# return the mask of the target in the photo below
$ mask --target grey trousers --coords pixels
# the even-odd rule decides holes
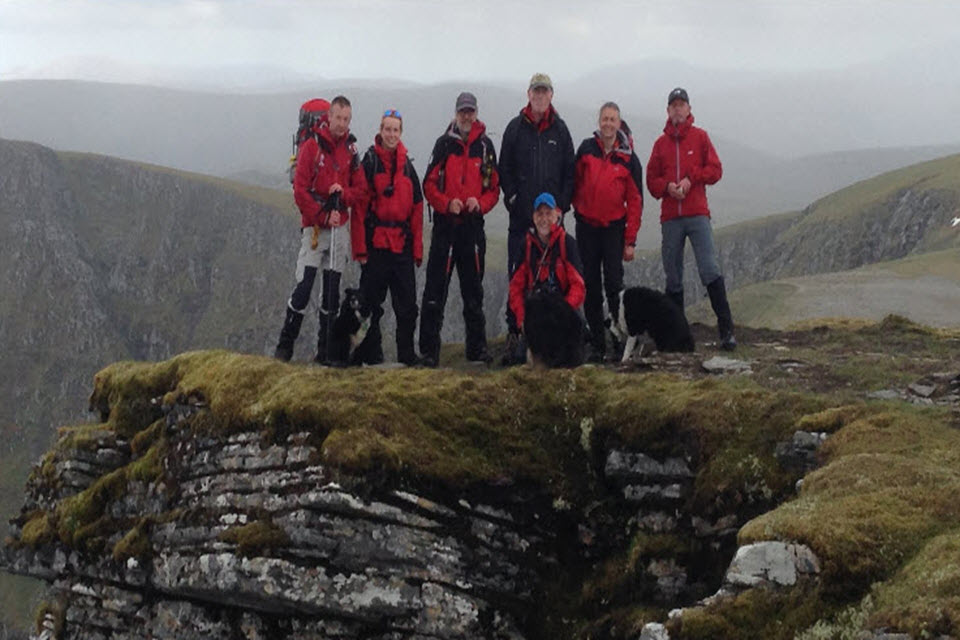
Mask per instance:
[[[662,259],[666,280],[665,291],[670,292],[678,292],[683,290],[683,278],[685,242],[688,237],[692,246],[701,282],[705,287],[722,275],[717,261],[710,218],[704,215],[698,215],[673,219],[662,223]]]

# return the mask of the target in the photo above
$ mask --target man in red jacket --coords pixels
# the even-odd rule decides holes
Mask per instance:
[[[602,361],[605,353],[605,330],[603,308],[603,296],[605,288],[609,316],[616,322],[619,310],[620,292],[623,288],[623,262],[633,260],[637,233],[640,227],[642,211],[642,168],[630,142],[628,134],[622,130],[619,106],[608,101],[601,107],[597,131],[581,143],[577,153],[573,206],[575,211],[577,244],[583,260],[586,295],[584,310],[590,334],[591,360]]]
[[[349,223],[349,210],[361,210],[366,207],[366,181],[355,144],[356,140],[349,130],[352,114],[351,104],[345,96],[338,96],[332,100],[328,117],[315,125],[312,135],[302,142],[298,153],[293,188],[295,201],[301,213],[301,239],[295,274],[297,283],[288,301],[286,315],[274,356],[285,361],[290,360],[318,270],[323,265],[329,265],[332,250],[335,261],[334,270],[341,272],[346,265],[350,243],[348,229],[340,229]],[[335,313],[339,291],[323,291],[319,312],[318,347],[315,362],[322,363],[327,361],[326,345],[327,329]]]
[[[535,288],[560,293],[571,308],[577,311],[584,302],[585,289],[576,241],[565,233],[564,228],[559,225],[561,213],[552,194],[544,192],[534,200],[533,223],[526,236],[523,258],[510,280],[509,293],[509,306],[516,318],[518,327],[522,329],[524,324],[526,298]],[[518,365],[525,360],[526,347],[522,346],[516,358]]]
[[[436,141],[424,179],[425,196],[434,210],[432,234],[423,294],[420,333],[420,349],[424,366],[436,367],[439,362],[440,334],[452,271],[456,266],[459,279],[466,333],[465,348],[467,361],[489,362],[483,306],[483,281],[486,243],[483,217],[498,203],[500,186],[495,147],[485,133],[485,124],[478,119],[477,99],[471,92],[461,92],[456,100],[454,120]]]
[[[683,278],[684,246],[688,236],[693,249],[701,281],[707,289],[718,323],[720,347],[725,350],[734,350],[737,344],[733,333],[734,327],[723,278],[716,257],[705,186],[717,183],[722,175],[722,165],[706,132],[694,125],[687,92],[678,87],[668,95],[667,120],[663,134],[656,140],[647,167],[647,185],[651,195],[661,200],[662,258],[666,279],[666,293],[682,310],[684,301]]]

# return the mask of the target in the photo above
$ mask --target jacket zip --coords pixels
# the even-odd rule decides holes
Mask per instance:
[[[676,181],[678,185],[681,179],[680,174],[680,151],[679,136],[675,138],[676,146]],[[682,216],[682,200],[678,200],[678,217]],[[679,133],[678,129],[675,125],[678,134]]]

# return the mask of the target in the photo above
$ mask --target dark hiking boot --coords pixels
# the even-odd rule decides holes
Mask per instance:
[[[299,334],[303,318],[303,314],[292,310],[288,307],[286,311],[286,316],[274,354],[274,358],[288,363],[292,358],[294,347],[294,343]]]
[[[719,345],[722,350],[731,351],[737,348],[737,342],[734,336],[734,328],[731,311],[728,302],[723,278],[719,277],[712,282],[707,287],[711,305],[717,318],[718,327]]]
[[[467,356],[467,361],[473,363],[489,364],[493,361],[493,357],[485,347],[474,353]]]
[[[505,352],[501,360],[501,365],[507,367],[525,363],[525,346],[523,346],[524,351],[524,355],[522,359],[518,356],[521,346],[521,339],[518,333],[509,332],[505,344]]]
[[[432,368],[438,368],[439,360],[437,356],[433,354],[425,354],[420,357],[418,364],[423,367]]]

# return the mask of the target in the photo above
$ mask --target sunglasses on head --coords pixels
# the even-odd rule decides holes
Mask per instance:
[[[389,109],[384,111],[383,117],[393,117],[402,120],[402,114],[397,110],[393,109]]]

